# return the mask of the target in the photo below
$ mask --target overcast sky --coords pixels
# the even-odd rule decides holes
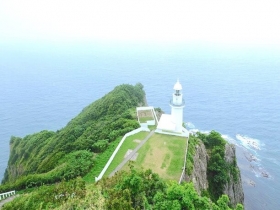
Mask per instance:
[[[155,42],[201,42],[216,43],[232,45],[276,45],[280,46],[280,0],[210,0],[178,1],[174,0],[166,1],[161,0],[157,1],[147,0],[127,0],[123,1],[117,0],[110,1],[78,0],[74,1],[70,0],[61,1],[57,0],[0,0],[0,38],[1,42],[35,40],[36,41],[45,41],[114,40],[144,41]]]

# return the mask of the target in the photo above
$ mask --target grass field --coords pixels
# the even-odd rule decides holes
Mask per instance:
[[[143,146],[138,152],[138,157],[134,164],[136,168],[152,169],[152,171],[159,174],[162,178],[170,180],[179,180],[182,172],[182,168],[184,163],[184,158],[187,140],[186,138],[182,137],[168,135],[158,134],[155,133]],[[128,168],[127,164],[124,168]]]
[[[138,113],[138,115],[140,123],[144,123],[151,120],[154,120],[154,116],[153,115],[152,110],[139,110]]]
[[[94,183],[95,181],[95,177],[97,177],[103,169],[106,164],[114,151],[119,143],[121,141],[122,137],[118,137],[116,140],[111,143],[110,144],[108,148],[102,153],[96,155],[93,167],[92,168],[87,175],[86,175],[82,178],[88,183]]]
[[[146,123],[148,121],[154,120],[154,118],[152,117],[139,117],[140,124],[141,123]]]
[[[136,147],[139,143],[133,140],[141,140],[145,139],[145,138],[149,133],[150,132],[146,132],[142,131],[134,135],[127,137],[125,141],[123,143],[115,157],[110,165],[104,175],[105,177],[109,176],[110,173],[121,163],[124,158],[125,155],[128,150],[128,149],[132,149],[132,150],[136,148]]]

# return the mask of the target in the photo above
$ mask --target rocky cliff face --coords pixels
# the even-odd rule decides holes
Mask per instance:
[[[195,154],[193,158],[194,162],[193,171],[191,175],[186,175],[186,180],[187,182],[191,181],[193,182],[195,187],[200,195],[203,190],[207,190],[208,186],[207,173],[207,163],[209,159],[206,149],[203,143],[201,141],[200,144],[196,145],[196,150]],[[239,172],[238,170],[237,179],[235,181],[233,175],[229,173],[230,180],[229,181],[226,185],[223,192],[229,196],[231,205],[234,206],[238,203],[244,204],[244,195],[242,185],[241,177]],[[225,156],[226,162],[231,163],[235,160],[236,156],[235,155],[235,147],[234,145],[226,144],[225,149]]]
[[[193,156],[194,164],[193,171],[191,175],[190,176],[186,176],[186,181],[189,182],[191,182],[190,181],[194,183],[194,187],[200,195],[202,190],[207,190],[208,186],[207,173],[207,163],[209,158],[205,147],[203,143],[198,144],[200,145],[196,145],[196,151],[194,157]]]
[[[229,181],[226,185],[223,193],[228,195],[230,199],[230,203],[234,206],[238,203],[244,204],[244,194],[242,186],[241,176],[239,171],[237,175],[237,180],[235,181],[233,175],[229,173],[230,180]],[[235,146],[231,144],[226,144],[225,147],[225,156],[226,162],[231,163],[232,163],[235,161],[236,157],[235,150]]]

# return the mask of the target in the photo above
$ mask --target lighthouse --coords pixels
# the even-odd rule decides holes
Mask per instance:
[[[175,132],[182,132],[183,114],[183,109],[185,105],[185,102],[183,98],[182,90],[182,86],[179,81],[178,79],[176,83],[174,86],[173,91],[174,89],[173,96],[173,97],[170,102],[171,110],[171,115],[172,121],[175,125]]]
[[[157,126],[157,128],[155,132],[160,133],[172,135],[183,136],[189,137],[189,133],[188,130],[183,127],[183,110],[185,106],[185,102],[183,98],[182,87],[178,79],[173,88],[173,92],[172,97],[169,103],[169,104],[171,108],[171,114],[162,114]]]

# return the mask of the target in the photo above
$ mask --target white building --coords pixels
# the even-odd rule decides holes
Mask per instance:
[[[176,84],[174,86],[174,91],[172,99],[170,101],[171,111],[171,115],[167,114],[162,114],[156,130],[155,132],[173,135],[184,136],[189,136],[189,132],[183,127],[183,109],[185,106],[185,102],[183,98],[182,90],[182,86],[178,80]]]

